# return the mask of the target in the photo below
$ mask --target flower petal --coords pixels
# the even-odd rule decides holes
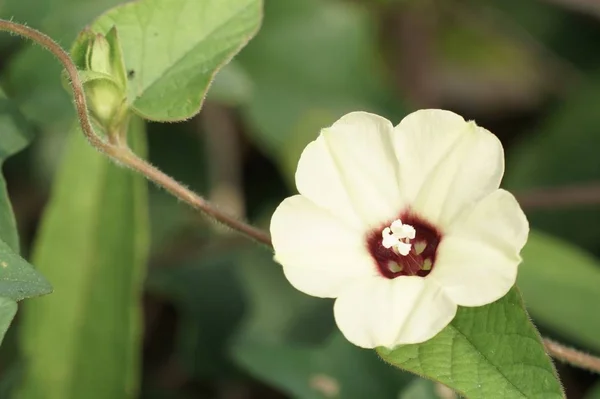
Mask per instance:
[[[397,170],[398,162],[395,156],[391,139],[393,125],[386,119],[376,115],[364,112],[355,112],[346,115],[327,129],[323,129],[320,136],[306,147],[301,156],[296,174],[296,183],[299,192],[320,206],[358,226],[374,227],[398,215],[402,210],[402,203],[398,186]]]
[[[303,196],[297,195],[286,199],[279,205],[272,217],[270,229],[272,237],[276,261],[283,265],[285,275],[295,288],[310,295],[320,297],[336,297],[342,288],[356,279],[365,278],[378,275],[377,269],[367,250],[362,232],[343,222],[326,210],[319,207]]]
[[[502,144],[493,134],[471,122],[467,122],[460,116],[449,111],[437,110],[422,110],[413,113],[404,118],[395,129],[395,150],[400,162],[400,187],[406,198],[412,201],[413,210],[441,228],[447,227],[459,213],[498,188],[504,172],[504,158]]]
[[[458,223],[454,225],[439,245],[435,267],[427,278],[435,280],[441,285],[449,297],[461,306],[480,306],[496,301],[505,295],[514,284],[516,280],[518,266],[521,261],[520,251],[526,242],[529,230],[527,219],[513,195],[503,190],[497,190],[480,201],[472,211],[460,217]]]
[[[335,303],[334,310],[337,325],[346,338],[355,345],[365,348],[374,348],[380,346],[392,348],[398,345],[424,342],[440,332],[455,317],[457,306],[444,293],[436,282],[418,277],[404,277],[394,279],[374,278],[366,280],[352,286],[340,294]]]

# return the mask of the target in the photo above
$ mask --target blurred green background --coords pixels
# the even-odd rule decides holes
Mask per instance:
[[[156,165],[228,211],[265,228],[276,205],[295,190],[292,177],[302,148],[326,126],[350,110],[374,111],[397,123],[406,113],[419,108],[447,108],[493,131],[505,145],[508,163],[504,186],[518,195],[536,232],[525,252],[520,283],[525,300],[542,333],[600,355],[600,190],[600,2],[587,0],[266,0],[263,27],[245,49],[219,73],[200,115],[179,124],[148,124],[148,158]],[[158,399],[211,398],[451,398],[432,384],[386,366],[374,353],[350,346],[335,329],[330,301],[312,298],[295,291],[286,281],[268,250],[209,222],[154,186],[149,186],[150,248],[143,298],[141,381],[140,398]],[[20,229],[22,254],[29,258],[74,119],[72,103],[60,80],[61,65],[39,48],[7,34],[0,36],[0,86],[20,113],[19,127],[35,137],[29,147],[7,161],[4,171]],[[119,0],[0,0],[0,16],[41,29],[68,49],[79,30]],[[10,398],[23,375],[24,363],[19,350],[21,312],[0,348],[0,398]],[[592,374],[557,364],[569,398],[600,398],[600,388]],[[48,344],[58,348],[72,338],[62,335]],[[113,368],[115,360],[109,357],[100,367]],[[102,332],[103,323],[87,327]],[[118,277],[101,284],[117,284]],[[65,270],[80,266],[64,263]],[[119,217],[99,207],[109,217]]]

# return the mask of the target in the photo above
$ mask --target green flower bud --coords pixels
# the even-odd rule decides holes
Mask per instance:
[[[125,67],[116,28],[114,27],[105,35],[86,30],[81,33],[76,41],[71,53],[74,61],[80,70],[80,76],[83,82],[89,105],[90,113],[97,123],[111,135],[126,119],[128,109],[126,104],[127,90],[127,80]]]
[[[110,75],[112,75],[112,67],[110,57],[110,45],[107,39],[100,34],[97,34],[88,49],[88,65],[90,70]]]

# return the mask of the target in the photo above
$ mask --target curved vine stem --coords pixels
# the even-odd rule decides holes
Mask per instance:
[[[147,162],[137,156],[119,140],[108,142],[95,133],[89,117],[84,89],[75,66],[68,53],[50,37],[34,29],[9,21],[0,19],[0,31],[5,31],[25,37],[40,45],[53,54],[61,62],[69,76],[78,117],[83,133],[93,147],[105,154],[114,161],[122,165],[130,168],[146,177],[192,207],[233,229],[266,245],[272,247],[271,239],[268,233],[261,230],[218,210],[215,206]],[[600,358],[576,350],[544,338],[544,344],[547,351],[552,357],[578,367],[600,373]]]
[[[200,196],[136,155],[125,144],[118,141],[108,142],[95,133],[90,120],[83,86],[79,77],[77,68],[66,51],[52,39],[48,36],[36,30],[23,25],[0,19],[0,30],[6,31],[23,36],[37,43],[53,54],[63,65],[68,75],[72,89],[77,114],[83,133],[92,146],[113,160],[136,171],[163,188],[173,195],[196,209],[227,226],[264,244],[271,246],[271,238],[267,233],[233,217],[223,212]]]
[[[547,353],[556,359],[580,368],[586,369],[596,373],[600,373],[600,358],[566,346],[556,342],[545,337],[543,340]]]

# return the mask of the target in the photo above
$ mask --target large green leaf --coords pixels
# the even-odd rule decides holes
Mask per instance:
[[[270,343],[256,339],[237,342],[233,349],[236,360],[255,376],[277,387],[295,398],[304,399],[324,399],[331,398],[360,399],[369,397],[376,398],[394,398],[400,390],[411,378],[408,374],[403,375],[379,360],[374,352],[353,346],[337,331],[323,345],[313,346],[284,343]]]
[[[8,157],[20,151],[29,144],[32,136],[25,120],[11,101],[5,95],[0,89],[0,168]],[[12,210],[11,204],[8,195],[5,180],[0,173],[0,239],[4,241],[12,249],[17,252],[19,251],[19,242],[15,219]]]
[[[19,241],[17,227],[3,176],[0,172],[0,344],[17,310],[17,301],[26,298],[50,293],[52,288],[46,279],[42,276],[28,263],[18,255],[19,249]],[[27,124],[12,102],[11,103],[0,89],[0,168],[8,157],[23,149],[29,142],[31,137]]]
[[[47,280],[37,273],[34,268],[18,255],[19,243],[17,228],[6,186],[4,177],[0,173],[0,299],[9,299],[16,301],[29,297],[48,294],[52,289]],[[0,167],[8,157],[23,149],[29,142],[31,137],[27,124],[12,102],[8,100],[2,91],[0,91]],[[8,309],[4,305],[1,309]]]
[[[600,321],[596,307],[589,304],[600,304],[600,261],[584,251],[562,240],[537,232],[532,232],[522,253],[524,262],[519,269],[518,284],[523,294],[525,303],[532,316],[543,325],[561,334],[600,353]]]
[[[139,176],[126,169],[117,166],[91,148],[81,133],[74,131],[70,138],[63,162],[58,173],[50,202],[47,207],[35,247],[34,263],[55,285],[55,294],[26,304],[22,328],[22,349],[26,362],[25,375],[17,398],[73,399],[116,398],[136,397],[138,385],[141,338],[140,333],[140,300],[148,247],[148,230],[146,182]],[[135,118],[130,127],[131,146],[139,153],[145,154],[144,124]]]
[[[170,121],[187,119],[197,113],[215,75],[250,39],[258,31],[262,14],[262,0],[141,0],[124,4],[105,13],[90,26],[93,31],[106,34],[113,26],[117,27],[124,55],[126,68],[130,73],[127,101],[134,111],[148,119]]]
[[[487,306],[468,308],[461,307],[452,323],[430,340],[420,344],[401,346],[392,350],[378,347],[378,352],[384,360],[401,368],[427,378],[439,381],[471,399],[496,397],[515,398],[537,398],[541,399],[564,398],[561,386],[550,359],[545,352],[538,333],[525,312],[519,293],[513,288],[505,297]]]

